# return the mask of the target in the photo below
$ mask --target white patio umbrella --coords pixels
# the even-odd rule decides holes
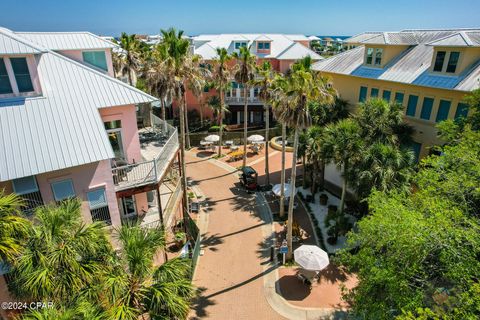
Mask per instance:
[[[210,135],[206,137],[205,138],[204,140],[208,142],[218,142],[220,139],[221,138],[217,135]]]
[[[329,264],[329,258],[327,252],[326,252],[318,247],[313,245],[302,245],[294,251],[294,258],[297,263],[303,268],[307,270],[316,271],[320,271],[326,268]]]
[[[273,186],[272,191],[275,195],[280,196],[281,194],[281,184],[277,184]],[[284,194],[287,199],[290,196],[291,188],[290,184],[286,183],[285,182],[284,190]]]
[[[248,137],[247,140],[251,142],[262,142],[264,141],[264,137],[260,135],[252,135]]]

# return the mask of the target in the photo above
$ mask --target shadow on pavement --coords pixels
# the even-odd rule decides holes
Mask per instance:
[[[209,305],[210,306],[217,304],[212,300],[202,295],[206,290],[206,288],[204,287],[200,287],[198,288],[197,289],[197,294],[195,298],[194,298],[192,302],[191,309],[195,311],[195,316],[188,318],[194,320],[195,320],[204,318],[208,316],[206,309]]]

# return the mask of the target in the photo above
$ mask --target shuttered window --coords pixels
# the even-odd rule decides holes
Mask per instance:
[[[441,100],[436,118],[436,122],[438,122],[446,120],[448,117],[448,116],[450,109],[451,103],[450,101],[442,100]]]
[[[359,100],[359,102],[363,102],[366,101],[366,100],[368,89],[367,87],[362,87],[364,86],[360,87]]]
[[[410,95],[409,98],[406,113],[406,115],[413,117],[414,117],[416,113],[416,109],[418,101],[418,96],[414,95]]]
[[[13,93],[11,85],[8,74],[6,68],[5,63],[3,58],[0,58],[0,94],[6,94]]]
[[[422,109],[421,111],[420,118],[426,120],[430,120],[432,110],[433,106],[434,99],[426,97],[425,97],[423,101]]]

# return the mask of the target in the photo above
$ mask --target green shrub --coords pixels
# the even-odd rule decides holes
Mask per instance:
[[[220,130],[220,126],[218,125],[215,125],[211,126],[208,130],[208,132],[218,132]],[[224,130],[226,126],[226,125],[222,125],[223,127]]]

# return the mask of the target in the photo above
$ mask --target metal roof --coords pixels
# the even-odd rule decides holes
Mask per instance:
[[[433,41],[427,44],[434,46],[443,46],[450,47],[448,46],[457,47],[463,47],[480,46],[480,32],[463,32],[463,31],[448,36],[438,40]]]
[[[42,90],[41,96],[36,97],[0,99],[0,181],[4,181],[113,158],[113,152],[106,133],[98,109],[108,107],[155,101],[155,98],[122,82],[50,50],[46,52],[35,56],[39,79]]]
[[[480,60],[469,67],[459,75],[440,75],[429,72],[434,52],[434,46],[430,45],[432,41],[447,38],[464,31],[446,30],[425,31],[420,31],[407,31],[398,33],[394,36],[401,34],[401,37],[396,39],[405,42],[414,38],[421,44],[415,45],[410,45],[400,54],[382,68],[369,67],[364,65],[365,46],[360,46],[314,64],[313,69],[322,72],[327,72],[354,76],[366,78],[390,81],[430,87],[465,91],[469,91],[480,87]],[[375,37],[383,37],[387,34],[387,42],[391,44],[392,40],[392,33],[365,33],[360,36],[355,36],[356,40],[365,43],[370,44]],[[464,32],[470,32],[475,36],[478,32],[470,30]],[[410,34],[407,39],[405,37],[406,32]]]
[[[27,40],[19,37],[9,30],[4,28],[0,28],[0,55],[17,54],[37,54],[46,50],[41,48]]]
[[[213,60],[217,55],[215,48],[226,48],[229,53],[235,52],[234,42],[239,39],[247,41],[249,46],[259,39],[269,39],[271,42],[270,51],[268,54],[262,53],[258,53],[256,46],[252,46],[251,51],[260,58],[288,59],[297,60],[309,55],[315,60],[320,60],[324,58],[322,57],[310,49],[295,41],[309,41],[307,37],[301,35],[267,34],[219,34],[215,35],[200,35],[193,38],[194,41],[195,53],[199,55],[206,60]]]
[[[115,44],[107,40],[89,32],[16,32],[16,34],[37,44],[50,49],[51,50],[66,50],[105,49],[118,47]]]

